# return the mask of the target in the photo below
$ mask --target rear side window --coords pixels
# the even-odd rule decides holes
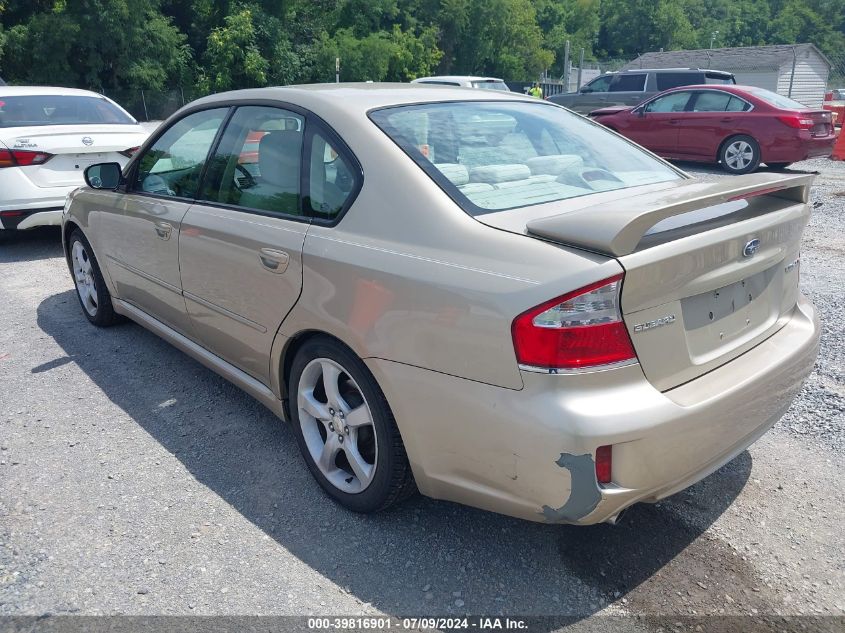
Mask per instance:
[[[686,72],[668,72],[664,73],[656,73],[656,82],[657,90],[661,91],[682,86],[703,83],[704,76],[702,73]]]
[[[331,221],[336,218],[351,201],[360,185],[360,173],[352,159],[345,152],[341,146],[328,135],[318,129],[310,137],[308,157],[310,162],[309,167],[308,194],[305,200],[305,206],[313,216]]]
[[[550,104],[521,102],[453,102],[390,107],[371,112],[370,118],[393,140],[469,214],[474,215],[589,195],[599,192],[679,179],[680,175],[667,165],[597,124]]]
[[[616,75],[610,84],[609,92],[615,92],[640,91],[645,91],[646,74],[631,73]]]
[[[807,107],[796,101],[765,89],[754,87],[746,87],[747,92],[777,108],[791,110],[803,110]]]
[[[228,112],[226,107],[192,113],[171,125],[140,158],[136,181],[133,190],[159,195],[192,198],[196,195],[200,177],[208,154],[223,120]]]
[[[52,95],[38,96],[0,96],[0,128],[7,127],[61,125],[102,124],[118,124],[133,125],[137,123],[134,119],[103,97],[85,96]]]
[[[286,215],[296,215],[301,213],[300,197],[301,161],[305,124],[301,115],[280,108],[257,106],[239,107],[228,124],[209,167],[201,198],[206,201]]]
[[[727,111],[732,97],[730,94],[722,92],[704,92],[698,93],[693,108],[693,112],[720,112]]]

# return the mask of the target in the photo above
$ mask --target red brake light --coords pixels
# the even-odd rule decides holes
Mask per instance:
[[[0,149],[0,168],[19,166],[42,165],[51,159],[53,155],[45,152],[41,152],[25,150],[16,150]]]
[[[777,119],[789,127],[796,129],[812,129],[814,125],[813,119],[800,115],[793,114],[789,115],[777,116]]]
[[[621,317],[619,297],[623,275],[617,275],[544,303],[518,316],[512,324],[512,335],[517,358],[521,365],[546,369],[550,371],[600,366],[632,360],[636,358],[630,338]]]
[[[132,158],[132,156],[141,148],[139,147],[132,147],[119,152],[122,155],[128,158]]]
[[[604,484],[611,483],[612,469],[612,445],[599,446],[596,450],[595,463],[596,476],[597,482]]]

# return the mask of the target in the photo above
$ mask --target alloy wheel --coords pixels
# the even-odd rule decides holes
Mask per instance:
[[[335,361],[325,358],[316,358],[306,365],[299,381],[297,396],[298,415],[302,433],[307,448],[317,468],[332,485],[343,492],[354,494],[362,492],[370,485],[375,474],[378,454],[376,431],[371,410],[360,388],[345,369]]]
[[[75,284],[82,304],[84,308],[92,317],[96,315],[99,305],[99,301],[95,283],[93,269],[91,260],[83,244],[79,241],[75,241],[72,246],[71,253]]]
[[[736,171],[744,169],[754,161],[754,149],[749,143],[743,140],[737,140],[728,145],[725,152],[725,161],[730,168]]]

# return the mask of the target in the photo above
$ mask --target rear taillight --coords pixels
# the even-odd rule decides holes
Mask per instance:
[[[623,274],[590,285],[542,304],[518,316],[512,324],[512,335],[517,358],[521,365],[550,371],[567,370],[613,364],[636,359],[630,338],[621,317],[620,304],[620,293]]]
[[[778,120],[788,126],[795,129],[812,129],[814,125],[814,120],[801,115],[785,115],[776,117]]]
[[[44,152],[40,152],[25,150],[16,150],[0,149],[0,168],[19,166],[42,165],[51,159],[54,155]]]
[[[132,147],[119,152],[119,154],[120,154],[128,158],[132,158],[136,152],[141,148],[139,147]]]

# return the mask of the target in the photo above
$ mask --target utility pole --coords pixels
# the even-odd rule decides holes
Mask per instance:
[[[579,62],[579,66],[577,75],[577,79],[576,92],[580,90],[582,80],[582,76],[584,61],[585,49],[582,47],[580,50]]]
[[[714,42],[716,38],[719,34],[718,30],[711,32],[711,37],[710,44],[709,48],[712,49],[713,47]]]
[[[335,63],[336,71],[336,83],[339,83],[340,60],[340,59],[341,58],[337,57],[336,58],[336,65]]]
[[[564,61],[564,73],[563,80],[564,86],[563,91],[569,93],[570,62],[570,41],[566,40],[565,44]]]

